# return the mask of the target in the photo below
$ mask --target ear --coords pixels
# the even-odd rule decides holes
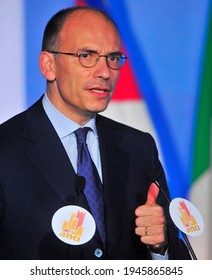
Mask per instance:
[[[46,79],[46,80],[51,81],[55,80],[55,60],[53,54],[50,53],[45,51],[42,51],[40,55],[39,60],[40,70],[42,74]]]

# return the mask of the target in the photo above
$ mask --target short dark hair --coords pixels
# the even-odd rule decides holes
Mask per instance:
[[[115,22],[108,14],[101,10],[88,6],[75,6],[69,8],[63,9],[58,12],[54,15],[52,17],[47,24],[44,31],[42,45],[42,51],[52,51],[52,50],[59,42],[59,34],[61,30],[66,22],[68,18],[76,12],[82,10],[93,12],[103,16],[106,20],[112,23],[112,24],[116,29],[119,35],[119,31],[117,26]]]

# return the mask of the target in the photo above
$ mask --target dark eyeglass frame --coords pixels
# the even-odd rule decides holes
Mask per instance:
[[[113,52],[106,55],[101,55],[97,52],[96,51],[92,51],[88,50],[90,51],[84,51],[80,53],[65,52],[55,51],[49,51],[50,53],[55,54],[59,54],[73,56],[78,57],[80,62],[83,67],[90,68],[95,66],[98,62],[101,56],[106,58],[106,62],[109,68],[113,69],[114,70],[119,70],[124,64],[127,58],[127,56],[121,52]],[[90,66],[84,65],[83,62],[83,55],[96,55],[96,59],[94,60],[94,64]],[[122,59],[122,64],[117,67],[112,67],[110,64],[109,58],[110,58],[115,55],[119,55],[120,57],[120,62]]]

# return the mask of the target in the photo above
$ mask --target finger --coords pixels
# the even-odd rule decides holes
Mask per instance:
[[[135,223],[136,227],[143,227],[148,226],[148,227],[164,225],[166,223],[166,219],[164,215],[164,212],[162,207],[157,207],[158,210],[156,214],[147,216],[137,216],[135,220]]]
[[[146,204],[151,205],[155,204],[156,202],[157,197],[159,192],[159,189],[155,183],[152,183],[150,186],[148,191]]]
[[[157,218],[164,215],[164,210],[161,205],[155,204],[150,205],[146,203],[145,205],[141,205],[136,208],[135,213],[136,217],[140,218],[142,217],[143,224],[144,223],[153,222],[152,220],[153,218]]]
[[[163,225],[159,226],[152,226],[148,227],[150,226],[137,227],[135,228],[135,232],[137,235],[144,236],[151,236],[164,235],[165,231],[165,226]]]
[[[159,246],[164,243],[165,243],[165,238],[163,234],[161,234],[159,235],[143,236],[140,237],[141,242],[148,245],[155,246]]]

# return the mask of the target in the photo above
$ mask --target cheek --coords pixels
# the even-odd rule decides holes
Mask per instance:
[[[120,71],[117,73],[116,71],[113,76],[113,81],[116,86],[118,79],[120,75]]]
[[[63,72],[60,73],[60,83],[64,90],[68,92],[70,95],[70,93],[75,94],[73,93],[81,88],[82,88],[83,82],[83,74],[78,71],[70,69],[64,69]]]

